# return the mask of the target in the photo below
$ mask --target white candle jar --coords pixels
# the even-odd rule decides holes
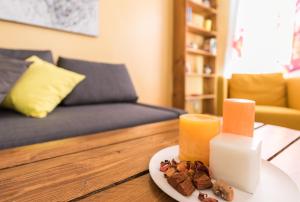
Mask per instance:
[[[232,186],[249,193],[254,193],[259,181],[260,176],[261,158],[261,147],[262,143],[260,139],[237,135],[224,133],[213,138],[210,142],[210,158],[209,163],[211,172],[214,179],[221,179],[225,181]]]

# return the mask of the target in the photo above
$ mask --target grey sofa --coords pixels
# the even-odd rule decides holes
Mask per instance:
[[[93,81],[88,79],[79,86],[51,113],[46,118],[40,119],[26,117],[14,111],[0,108],[0,149],[8,148],[26,145],[72,137],[86,135],[99,132],[135,126],[143,124],[175,119],[185,112],[183,110],[159,107],[138,103],[136,94],[127,71],[124,71],[124,67],[119,67],[115,68],[102,63],[95,63],[70,59],[60,58],[58,62],[58,66],[64,66],[68,69],[86,74],[88,78],[97,80]],[[52,57],[51,52],[47,52],[46,59],[51,62]],[[97,71],[103,67],[102,71],[106,71],[105,75],[101,74],[97,75]],[[108,91],[106,88],[99,89],[99,86],[104,86],[109,85]],[[11,50],[4,53],[12,53],[16,55],[16,51]],[[89,68],[95,68],[92,72],[88,72]],[[118,81],[122,80],[122,82],[115,82],[116,77]],[[112,85],[111,81],[114,81]]]
[[[135,126],[143,124],[175,119],[185,111],[163,108],[136,103],[112,103],[110,104],[82,105],[80,106],[60,106],[53,112],[43,119],[39,119],[26,117],[16,112],[10,110],[0,109],[0,149],[8,148],[54,140],[71,137],[90,134],[105,131],[129,127]]]

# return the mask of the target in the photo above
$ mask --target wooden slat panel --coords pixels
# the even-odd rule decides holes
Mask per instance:
[[[152,124],[148,124],[140,126],[124,129],[100,133],[72,138],[71,138],[32,145],[10,149],[2,150],[0,152],[0,169],[11,167],[18,165],[55,157],[78,152],[103,146],[107,145],[114,144],[125,141],[157,134],[167,131],[178,130],[178,120],[171,120]]]
[[[278,167],[282,170],[288,175],[295,181],[297,185],[299,190],[300,190],[300,163],[299,159],[300,153],[300,139],[290,146],[285,150],[277,156],[272,160],[271,159],[271,163]]]
[[[262,158],[266,160],[270,159],[273,156],[278,152],[284,148],[289,144],[299,137],[300,137],[300,133],[299,131],[272,125],[266,125],[256,130],[255,131],[255,135],[259,136],[261,137],[263,141],[262,148]]]
[[[0,199],[6,201],[66,201],[84,195],[97,189],[100,189],[111,184],[148,169],[148,164],[151,157],[154,153],[163,148],[177,143],[178,132],[177,131],[168,132],[124,142],[95,149],[37,162],[0,171]],[[143,134],[144,130],[139,132]]]
[[[116,202],[114,201],[123,202],[134,201],[138,202],[142,201],[165,202],[174,202],[175,200],[168,196],[155,185],[151,178],[149,174],[143,176],[130,181],[102,192],[96,194],[79,201],[86,202],[100,201],[111,202]]]
[[[134,180],[127,182],[123,184],[93,195],[84,199],[83,201],[149,201],[170,201],[174,200],[164,194],[164,192],[159,189],[150,178],[149,174]],[[295,139],[299,138],[299,131],[292,130],[285,128],[274,126],[267,125],[260,128],[255,131],[256,135],[261,136],[263,141],[263,153],[266,159],[282,149]],[[298,181],[298,185],[300,188],[300,170],[298,169],[300,166],[299,162],[295,160],[296,154],[300,154],[300,140],[296,142],[299,145],[291,145],[298,148],[287,149],[288,151],[282,157],[280,153],[280,158],[275,158],[272,162],[289,174],[293,178]],[[261,126],[261,124],[256,124],[256,127]]]
[[[264,125],[266,125],[260,122],[255,122],[254,125],[254,129],[256,129],[263,126]]]
[[[154,124],[100,134],[90,137],[70,138],[70,142],[66,140],[64,142],[58,141],[58,145],[50,143],[40,144],[34,146],[45,145],[51,145],[44,150],[38,147],[38,151],[46,151],[44,153],[29,149],[31,157],[27,164],[0,170],[0,199],[4,201],[64,201],[74,199],[103,188],[141,172],[147,170],[149,161],[152,155],[160,149],[177,143],[178,131],[178,121],[159,123],[158,125]],[[272,156],[299,136],[299,131],[273,126],[264,126],[256,130],[255,134],[263,137],[263,153],[265,157]],[[42,155],[44,160],[34,162],[30,159],[40,158],[39,155]],[[147,188],[145,188],[144,193],[137,197],[146,196]],[[23,150],[18,151],[14,150],[21,155]],[[64,155],[53,156],[53,153]],[[55,149],[63,151],[56,153]],[[17,156],[17,153],[11,155]],[[51,159],[47,159],[50,155]]]

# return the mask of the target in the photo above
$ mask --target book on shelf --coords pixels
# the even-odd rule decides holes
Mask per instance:
[[[217,49],[217,43],[216,38],[208,38],[210,39],[205,39],[203,43],[202,49],[209,52],[214,55],[216,55]]]

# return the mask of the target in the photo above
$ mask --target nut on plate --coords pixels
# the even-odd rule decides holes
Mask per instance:
[[[217,180],[214,184],[213,182],[213,186],[212,190],[214,194],[218,196],[227,201],[232,201],[234,196],[234,192],[232,187],[227,184],[227,183],[222,180]]]
[[[205,164],[200,161],[195,161],[194,163],[195,173],[204,173],[208,176],[210,177],[210,174],[207,166],[203,165]]]
[[[164,172],[165,176],[166,178],[167,176],[167,178],[172,176],[172,175],[176,173],[176,169],[174,167],[170,167]]]
[[[201,201],[208,197],[208,195],[204,193],[200,192],[199,191],[198,199]]]
[[[200,202],[218,202],[218,200],[214,198],[210,197],[208,197],[204,199]]]
[[[210,177],[209,177],[205,174],[197,174],[199,175],[195,175],[193,179],[193,182],[195,186],[198,190],[201,190],[211,188],[213,184],[212,183]]]
[[[177,185],[176,190],[180,193],[185,196],[189,196],[194,192],[195,188],[193,185],[192,181],[188,178],[182,182],[181,183]]]
[[[160,171],[164,172],[168,170],[171,165],[169,161],[167,160],[163,161],[160,163]]]
[[[186,161],[182,161],[180,162],[176,165],[176,169],[180,172],[187,170],[187,165],[188,165]]]
[[[214,198],[210,197],[208,197],[208,195],[204,193],[200,192],[198,198],[201,202],[218,202],[218,200]]]

